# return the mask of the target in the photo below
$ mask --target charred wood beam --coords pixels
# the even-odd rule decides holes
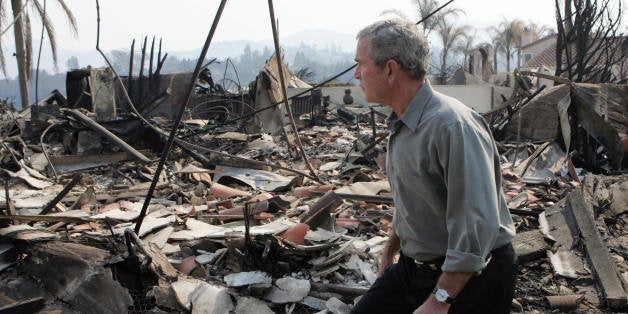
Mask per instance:
[[[135,39],[133,39],[130,51],[129,69],[128,76],[128,90],[130,94],[132,94],[133,80],[133,71],[134,59],[134,55]]]
[[[143,105],[143,95],[144,91],[143,90],[144,68],[146,55],[147,37],[146,35],[142,46],[142,52],[140,66],[138,80],[138,88],[139,94],[137,99],[140,103],[142,107]]]
[[[15,301],[13,303],[4,305],[0,309],[0,314],[23,313],[34,313],[38,312],[45,307],[46,303],[45,299],[41,297],[37,297],[29,299],[25,300]]]
[[[212,163],[211,160],[203,155],[196,152],[186,147],[179,145],[183,151],[184,152],[186,153],[194,159],[202,164],[202,165],[206,167],[211,166],[215,166],[215,163]]]
[[[617,170],[621,169],[621,166],[624,153],[621,145],[621,141],[619,135],[616,130],[605,121],[592,107],[587,101],[587,100],[577,89],[572,86],[571,93],[572,97],[572,101],[575,105],[575,110],[577,118],[577,124],[583,128],[588,134],[605,147],[612,162],[613,167]],[[591,160],[586,160],[590,163],[596,166],[595,162]]]
[[[394,202],[392,197],[379,196],[373,195],[348,194],[344,193],[338,193],[334,192],[336,196],[337,196],[343,199],[368,202],[373,203],[380,203],[393,204]],[[323,195],[325,192],[311,191],[309,192],[313,195]]]
[[[547,74],[529,71],[521,70],[515,70],[517,71],[523,75],[530,76],[535,76],[540,78],[552,80],[557,83],[562,84],[566,84],[572,82],[568,79],[567,79]]]
[[[149,61],[148,80],[149,88],[149,92],[152,92],[153,82],[154,77],[153,76],[153,69],[155,41],[154,35],[152,41],[151,45]]]
[[[63,189],[56,197],[47,204],[44,207],[39,214],[42,215],[48,214],[56,205],[56,204],[64,198],[76,184],[80,181],[81,176],[80,172],[76,174],[75,173],[72,179]]]
[[[158,61],[155,72],[155,75],[159,75],[165,61],[168,55],[168,53],[165,53],[162,59],[159,59],[158,57]]]
[[[364,294],[368,291],[368,287],[354,287],[332,284],[320,283],[310,281],[312,290],[322,292],[327,292],[336,293],[344,296],[351,299],[360,296]]]
[[[39,215],[16,215],[12,216],[6,215],[0,215],[0,220],[6,220],[19,219],[20,221],[43,222],[55,222],[78,223],[85,223],[97,221],[89,218],[84,218],[64,216]]]
[[[119,146],[124,150],[136,158],[145,163],[151,162],[150,159],[138,151],[101,125],[82,113],[78,110],[74,109],[70,109],[68,110],[64,110],[65,113],[68,113],[86,125],[86,126],[109,139],[115,143]]]
[[[542,211],[538,211],[526,209],[509,209],[510,213],[513,214],[522,216],[521,215],[529,216],[538,217]]]
[[[50,160],[51,162],[57,170],[57,174],[64,174],[83,171],[89,169],[110,165],[119,162],[128,160],[134,157],[125,151],[108,154],[88,155],[73,155],[51,156]]]
[[[300,221],[307,224],[314,229],[322,226],[327,229],[331,226],[331,212],[337,208],[342,205],[343,201],[337,194],[332,191],[328,191],[315,203],[313,204],[311,208],[308,212]]]
[[[351,111],[341,107],[340,107],[336,109],[339,117],[346,120],[351,123],[353,123],[356,118],[354,114]]]
[[[580,236],[583,240],[589,260],[600,285],[604,299],[609,307],[620,310],[625,310],[628,304],[628,299],[625,291],[622,285],[622,281],[619,276],[613,260],[608,251],[608,249],[597,230],[591,213],[580,191],[577,190],[570,193],[567,197],[572,212],[578,225]]]
[[[157,66],[158,66],[161,59],[162,49],[162,39],[160,38],[158,50],[157,59]],[[156,70],[156,74],[158,74],[158,72],[160,71]]]

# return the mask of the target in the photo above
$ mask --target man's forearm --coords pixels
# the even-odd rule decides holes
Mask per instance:
[[[443,272],[440,277],[436,285],[436,288],[447,290],[451,297],[454,298],[460,293],[470,279],[474,274],[470,272]]]
[[[381,277],[384,271],[393,263],[393,259],[396,254],[400,248],[400,241],[398,237],[392,229],[389,234],[389,238],[385,245],[384,249],[383,249],[381,258],[380,259],[379,268],[377,276]]]
[[[386,242],[383,253],[392,256],[397,253],[400,249],[400,240],[399,238],[394,231],[395,230],[391,228],[389,235],[388,241]]]
[[[450,295],[453,298],[457,297],[474,273],[454,272],[443,272],[440,276],[435,288],[445,289]],[[430,294],[427,300],[418,308],[414,312],[414,314],[431,313],[429,314],[438,313],[447,313],[450,306],[450,304],[436,301],[434,294]]]

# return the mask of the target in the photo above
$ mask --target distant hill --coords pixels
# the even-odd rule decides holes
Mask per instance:
[[[212,43],[208,51],[207,56],[211,58],[215,57],[220,59],[231,58],[235,58],[241,54],[247,45],[253,50],[263,50],[265,46],[272,50],[273,44],[272,42],[265,43],[263,42],[244,40],[236,40],[234,41],[223,41]],[[168,53],[179,58],[197,59],[201,52],[201,46],[197,49],[185,51],[172,51]]]
[[[329,49],[333,46],[344,52],[352,52],[355,48],[355,35],[348,34],[322,29],[315,29],[298,32],[281,38],[280,43],[284,49],[289,50],[290,47],[299,47],[302,43],[309,46],[313,46],[319,49]],[[67,71],[67,60],[71,57],[77,57],[80,68],[89,65],[96,67],[104,66],[106,63],[100,54],[94,49],[90,51],[81,51],[71,50],[63,48],[63,42],[60,40],[58,51],[58,68],[54,67],[50,50],[43,49],[40,64],[40,68],[52,73],[63,73]],[[272,51],[274,51],[274,43],[271,39],[262,41],[237,40],[231,41],[223,41],[212,43],[208,52],[208,58],[216,57],[220,59],[230,58],[234,58],[242,54],[243,50],[247,45],[253,50],[263,51],[265,46]],[[175,56],[179,58],[192,59],[197,58],[200,54],[202,46],[200,48],[184,51],[165,51],[171,56]],[[7,78],[12,79],[17,75],[17,67],[13,59],[7,56]],[[113,50],[130,50],[130,42],[128,47]],[[136,43],[136,52],[139,51],[139,44]],[[8,52],[12,47],[6,47]],[[35,57],[38,53],[34,51]]]
[[[281,42],[282,45],[287,46],[299,46],[303,43],[311,46],[315,46],[319,49],[329,48],[333,45],[335,45],[345,52],[350,52],[355,50],[357,42],[354,35],[350,34],[341,33],[333,31],[321,29],[314,30],[309,30],[301,31],[285,37]]]

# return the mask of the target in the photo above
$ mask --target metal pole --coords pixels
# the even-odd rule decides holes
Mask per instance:
[[[277,29],[275,21],[274,13],[273,4],[272,0],[268,0],[269,9],[270,13],[271,23],[273,33],[276,56],[277,56],[278,70],[280,78],[279,79],[281,86],[284,103],[288,114],[292,130],[294,133],[299,150],[300,154],[308,168],[312,176],[315,177],[317,182],[324,183],[317,175],[308,159],[306,154],[303,148],[299,137],[297,128],[294,119],[291,108],[289,104],[284,80],[283,67],[281,55],[278,38]]]
[[[198,59],[193,75],[189,84],[185,101],[181,106],[174,124],[169,136],[167,143],[164,148],[158,165],[142,208],[134,229],[135,233],[139,235],[140,228],[156,186],[168,155],[176,137],[176,133],[182,119],[185,109],[190,102],[195,85],[197,79],[219,21],[225,6],[227,0],[222,0],[218,9],[209,33],[207,37],[203,48],[201,54]]]

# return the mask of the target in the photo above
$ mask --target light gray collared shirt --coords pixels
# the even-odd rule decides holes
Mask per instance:
[[[394,111],[389,120],[390,135],[388,144],[387,173],[392,189],[396,210],[393,220],[394,231],[400,237],[402,253],[421,262],[446,256],[441,270],[451,272],[480,272],[486,265],[485,261],[490,251],[511,242],[516,232],[504,198],[501,186],[501,171],[498,152],[488,125],[481,116],[457,100],[434,91],[427,81],[419,90],[402,116],[398,118]]]

